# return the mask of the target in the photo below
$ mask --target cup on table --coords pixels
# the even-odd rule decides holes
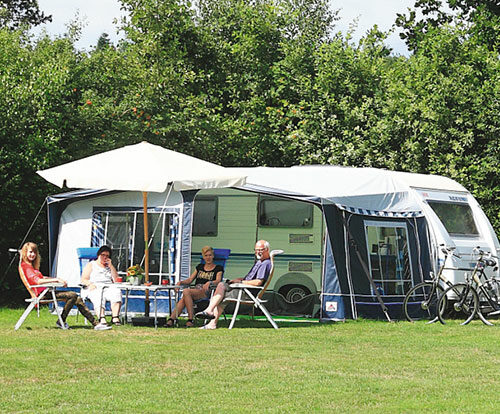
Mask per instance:
[[[167,279],[163,279],[161,283],[163,285],[168,285],[168,280]]]
[[[123,278],[121,277],[117,277],[116,280],[117,283],[119,283],[123,282]]]

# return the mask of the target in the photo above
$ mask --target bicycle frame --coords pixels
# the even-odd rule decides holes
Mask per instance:
[[[473,251],[479,254],[471,274],[465,274],[465,282],[454,284],[445,291],[443,296],[440,301],[441,303],[449,293],[456,296],[457,301],[453,303],[453,311],[462,315],[467,315],[464,322],[461,324],[466,324],[473,320],[477,315],[482,322],[488,325],[493,325],[483,316],[483,310],[487,306],[481,304],[481,299],[483,299],[482,304],[486,301],[493,311],[488,312],[487,315],[493,315],[500,314],[500,304],[497,297],[495,301],[487,290],[486,285],[490,284],[493,288],[500,289],[500,281],[493,279],[487,279],[486,275],[484,271],[487,266],[497,266],[496,262],[490,259],[492,255],[483,251],[476,247]],[[439,318],[442,323],[445,323],[443,316],[444,307],[439,306]],[[484,284],[481,279],[485,280]],[[479,292],[482,296],[480,298]]]
[[[453,253],[455,247],[446,247],[441,244],[441,250],[444,254],[444,260],[435,276],[431,271],[431,279],[425,279],[420,283],[412,287],[407,293],[403,302],[403,310],[407,320],[413,322],[422,318],[419,313],[422,312],[423,318],[431,320],[427,323],[434,323],[438,318],[437,314],[433,315],[435,311],[434,306],[435,302],[439,300],[444,289],[442,285],[450,287],[452,284],[444,275],[444,270],[451,269],[445,266],[450,255],[460,257]]]

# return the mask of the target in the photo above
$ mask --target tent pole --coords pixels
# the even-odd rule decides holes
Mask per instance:
[[[149,282],[149,241],[148,220],[147,213],[148,203],[147,198],[148,192],[143,192],[143,206],[144,232],[145,254],[145,282]],[[145,292],[145,316],[149,318],[149,292],[147,289]]]

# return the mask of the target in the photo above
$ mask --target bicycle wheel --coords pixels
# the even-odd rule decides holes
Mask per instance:
[[[435,290],[433,287],[433,283],[427,282],[423,282],[413,287],[406,295],[403,302],[403,307],[405,316],[408,321],[413,322],[424,320],[430,323],[437,321],[438,315],[437,309],[438,303],[444,291],[442,287],[438,285]],[[446,299],[442,305],[446,305]]]
[[[485,324],[490,325],[499,324],[500,310],[500,281],[496,279],[487,279],[478,290],[479,305],[478,316]]]
[[[438,305],[439,310],[438,315],[440,322],[444,324],[459,325],[467,325],[476,315],[479,308],[479,301],[477,291],[471,286],[464,283],[457,283],[446,289],[443,294]],[[444,301],[447,300],[447,305],[445,306]]]

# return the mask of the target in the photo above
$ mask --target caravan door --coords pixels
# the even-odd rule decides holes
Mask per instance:
[[[275,276],[271,283],[270,288],[279,295],[278,299],[284,313],[314,315],[319,309],[319,298],[318,294],[321,289],[322,249],[323,243],[323,217],[320,208],[311,203],[297,200],[260,194],[258,202],[257,225],[257,238],[267,240],[271,243],[271,249],[284,249],[284,254],[277,257],[275,263]]]

